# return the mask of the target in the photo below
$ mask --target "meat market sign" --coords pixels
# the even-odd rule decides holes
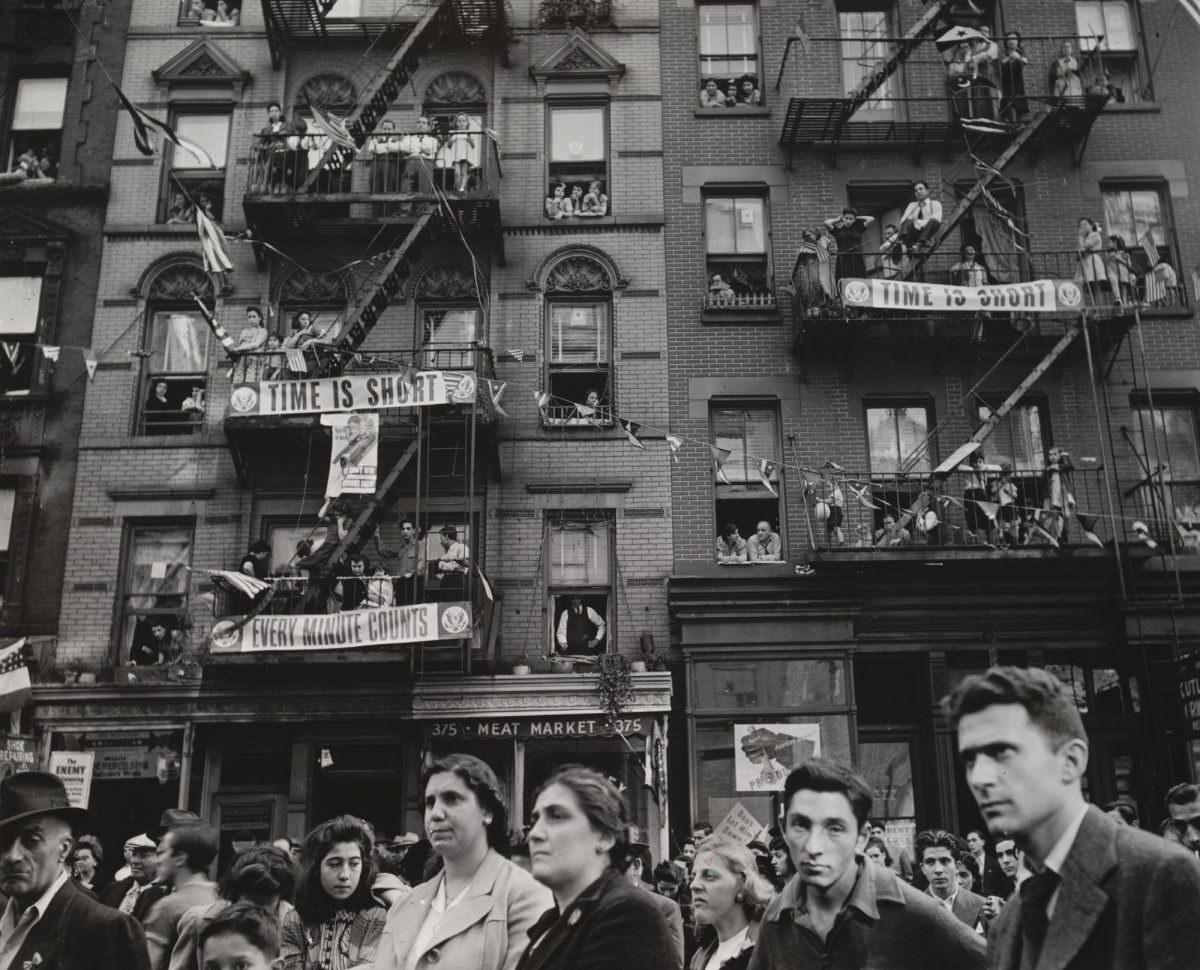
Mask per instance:
[[[1078,284],[1070,280],[1039,280],[1031,282],[974,287],[946,285],[900,280],[846,278],[841,281],[842,303],[847,307],[882,309],[899,311],[951,313],[1007,312],[1018,313],[1057,313],[1076,312],[1083,308],[1083,294]]]
[[[635,735],[648,736],[651,729],[650,717],[618,718],[611,727],[603,717],[558,717],[527,719],[514,718],[434,720],[422,724],[425,737],[437,740],[522,739],[522,740],[612,738],[619,733],[627,737]]]

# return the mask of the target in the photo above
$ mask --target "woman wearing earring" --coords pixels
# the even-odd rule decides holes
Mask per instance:
[[[745,846],[720,837],[711,837],[701,842],[693,864],[691,885],[693,916],[697,925],[712,927],[717,938],[693,956],[689,970],[744,970],[749,964],[757,934],[759,921],[771,896],[772,888],[758,872],[755,858]]]
[[[550,894],[520,867],[504,858],[498,850],[506,849],[507,815],[494,771],[477,757],[453,753],[438,759],[423,771],[425,825],[432,848],[443,859],[443,868],[435,877],[415,887],[391,909],[373,970],[432,970],[436,968],[482,970],[513,970],[526,943],[531,925],[550,903]]]
[[[295,909],[284,916],[281,927],[281,946],[282,970],[351,970],[373,961],[387,912],[373,899],[370,889],[375,875],[372,861],[373,837],[366,823],[355,816],[342,815],[319,825],[306,837],[303,856],[305,864],[296,889]]]
[[[518,965],[518,970],[680,970],[682,959],[651,893],[627,880],[623,873],[629,846],[630,813],[615,784],[595,770],[571,764],[556,771],[537,791],[528,840],[533,876],[552,891],[554,904],[529,931],[530,943]]]

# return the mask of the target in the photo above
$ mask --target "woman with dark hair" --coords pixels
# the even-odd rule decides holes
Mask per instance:
[[[245,901],[271,911],[281,922],[293,909],[290,901],[295,889],[295,868],[289,853],[275,846],[256,845],[242,852],[236,857],[219,884],[219,898],[216,902],[193,907],[184,913],[178,924],[178,937],[170,958],[169,970],[202,970],[197,943],[201,931],[218,915],[235,902]]]
[[[283,970],[349,970],[374,961],[387,913],[373,898],[371,890],[375,875],[373,860],[374,839],[368,824],[354,816],[342,815],[319,825],[306,837],[303,850],[304,865],[295,894],[295,909],[285,917],[281,925]]]
[[[425,825],[432,849],[444,863],[441,871],[409,892],[391,909],[373,970],[428,970],[439,966],[452,970],[512,970],[528,938],[531,925],[550,903],[549,894],[529,874],[500,854],[507,850],[507,813],[495,773],[483,761],[471,755],[451,754],[437,759],[423,771]]]
[[[108,881],[102,870],[103,858],[103,849],[101,843],[94,835],[84,835],[77,838],[70,857],[71,863],[70,868],[71,874],[81,886],[98,895],[107,888]]]
[[[759,922],[772,894],[772,887],[759,873],[755,858],[747,847],[722,837],[709,837],[700,844],[693,866],[691,887],[693,916],[698,927],[712,927],[717,937],[702,950],[695,952],[689,970],[744,970],[749,964],[757,934]]]
[[[559,769],[537,791],[528,838],[533,876],[552,891],[555,903],[530,930],[530,941],[517,970],[677,970],[683,961],[671,938],[668,927],[651,894],[627,881],[621,873],[630,844],[630,820],[627,805],[613,782],[595,770],[573,764]]]

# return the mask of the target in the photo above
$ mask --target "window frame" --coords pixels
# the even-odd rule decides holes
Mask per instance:
[[[129,592],[138,534],[156,531],[189,530],[187,563],[189,567],[194,560],[196,548],[196,517],[132,518],[124,521],[122,533],[120,560],[116,595],[114,601],[114,619],[110,653],[114,666],[128,666],[129,662],[124,641],[126,625],[131,616],[145,617],[162,616],[175,617],[180,629],[190,621],[191,579],[188,573],[182,594],[161,594],[170,596],[181,595],[184,602],[177,608],[154,608],[132,611],[127,602],[134,596],[159,595]],[[132,638],[127,646],[132,648]]]
[[[716,74],[705,71],[705,58],[731,60],[737,57],[754,59],[755,71],[740,72],[738,78],[748,75],[756,78],[756,86],[760,95],[760,103],[749,108],[766,108],[766,84],[762,68],[764,63],[760,7],[758,0],[731,3],[726,0],[698,0],[697,5],[696,51],[699,85],[698,91],[703,91],[708,79],[717,80],[719,90],[725,93],[723,83],[730,79],[728,73]],[[747,53],[718,55],[705,53],[702,44],[703,33],[702,10],[706,7],[724,7],[745,6],[751,8],[751,28],[753,32],[753,52]],[[728,46],[728,19],[726,19],[726,46]],[[739,111],[727,108],[735,118]]]
[[[1001,424],[1009,420],[1017,409],[1033,409],[1038,412],[1039,428],[1043,453],[1037,457],[1038,465],[1034,468],[1017,468],[1015,461],[1016,456],[1014,449],[1013,476],[1020,478],[1040,477],[1045,470],[1046,454],[1054,445],[1054,441],[1049,404],[1045,396],[1035,394],[1024,396],[1002,420]],[[991,394],[986,393],[979,396],[976,402],[973,416],[974,428],[979,428],[987,419],[980,415],[980,410],[985,407],[995,409],[1008,395],[1004,393]],[[989,450],[986,444],[982,447],[986,455],[992,453],[995,449]],[[989,437],[998,433],[999,424]]]
[[[755,522],[767,518],[781,539],[780,562],[788,560],[788,549],[786,485],[781,458],[773,457],[777,464],[773,481],[777,494],[774,498],[759,479],[757,466],[746,466],[746,479],[725,485],[717,480],[715,465],[712,470],[712,503],[714,527],[712,531],[711,556],[716,561],[716,543],[726,522],[733,521],[738,524],[741,537],[748,541],[754,533],[754,525],[749,525],[749,519],[737,520],[728,505],[745,503],[746,507],[753,505]],[[783,456],[782,408],[778,399],[711,398],[708,403],[708,439],[717,447],[721,447],[717,431],[717,414],[724,411],[761,412],[769,414],[773,420],[774,456]],[[749,456],[745,421],[743,425],[742,449],[743,461]],[[775,507],[774,516],[768,516],[762,513],[772,503]],[[764,458],[769,456],[759,455],[753,457]]]
[[[228,5],[237,10],[239,17],[237,23],[224,23],[213,20],[206,21],[201,17],[189,17],[187,12],[190,5],[189,0],[179,0],[179,7],[177,21],[177,25],[183,27],[198,27],[203,24],[203,29],[238,29],[243,27],[242,16],[245,3],[240,0],[235,3],[231,1]],[[203,0],[203,5],[206,10],[216,11],[216,0]]]
[[[49,135],[55,142],[54,173],[51,178],[57,179],[62,163],[62,144],[67,118],[67,107],[70,95],[71,71],[69,67],[47,67],[43,70],[33,69],[31,65],[29,70],[23,71],[11,80],[13,98],[6,114],[5,153],[6,171],[12,171],[19,154],[16,150],[18,137],[36,137],[40,139]],[[60,79],[66,83],[63,91],[62,120],[57,129],[15,129],[17,107],[21,84],[27,81],[39,81]],[[19,133],[33,133],[28,136]]]
[[[926,411],[927,433],[936,427],[936,411],[934,398],[927,394],[916,394],[911,396],[903,395],[863,399],[863,410],[864,434],[869,477],[898,479],[910,475],[920,477],[928,476],[937,463],[937,438],[929,438],[929,446],[926,450],[928,467],[915,467],[910,471],[877,471],[872,465],[869,411],[876,409],[920,409]]]
[[[835,5],[837,35],[840,39],[838,43],[838,84],[843,96],[855,86],[849,85],[845,70],[845,64],[858,61],[846,55],[846,47],[848,43],[864,44],[872,39],[866,33],[847,36],[843,30],[842,16],[880,14],[884,18],[882,28],[884,38],[897,36],[894,6],[880,0],[870,0],[862,3],[839,3]],[[854,119],[858,121],[902,121],[901,109],[904,92],[904,64],[901,63],[880,89],[855,112]],[[859,84],[869,69],[866,65],[861,65],[861,75],[858,79]],[[872,59],[872,64],[887,58],[885,41],[883,56]]]
[[[174,167],[174,160],[181,149],[171,144],[164,152],[156,222],[162,224],[195,224],[194,209],[186,200],[194,200],[204,182],[220,182],[219,205],[214,202],[214,222],[223,223],[226,214],[228,179],[233,138],[232,124],[233,114],[232,104],[216,102],[180,102],[171,104],[169,115],[171,126],[178,131],[181,118],[189,116],[224,116],[227,121],[225,162],[223,167],[215,169],[199,167]],[[192,210],[191,217],[175,218],[172,212],[172,181],[178,181],[185,205]]]
[[[544,366],[545,385],[551,395],[551,402],[539,412],[543,427],[567,427],[579,429],[612,427],[614,423],[613,413],[615,408],[614,327],[614,303],[610,293],[595,292],[576,294],[556,293],[546,294],[543,304],[544,308]],[[605,362],[596,361],[594,367],[577,364],[554,364],[554,312],[556,307],[604,307],[605,325]],[[580,413],[576,405],[586,403],[582,400],[566,403],[568,399],[555,389],[562,385],[554,379],[565,374],[582,376],[596,374],[596,382],[602,382],[600,389],[601,406],[593,417]]]
[[[1154,101],[1153,79],[1150,72],[1149,64],[1143,56],[1144,40],[1142,26],[1140,4],[1119,0],[1074,0],[1075,27],[1077,36],[1077,48],[1082,55],[1089,55],[1096,47],[1090,36],[1083,36],[1079,15],[1080,4],[1087,3],[1100,8],[1100,17],[1105,29],[1099,48],[1103,55],[1107,73],[1115,65],[1124,70],[1135,86],[1131,88],[1130,96],[1125,97],[1125,103],[1142,103]],[[1129,28],[1130,48],[1109,48],[1108,43],[1109,33],[1105,6],[1124,6]]]
[[[0,333],[0,341],[19,344],[27,355],[22,365],[29,367],[29,382],[27,387],[10,390],[0,384],[0,400],[27,398],[42,393],[44,368],[39,360],[37,347],[45,338],[48,327],[46,319],[50,312],[46,302],[53,298],[51,292],[52,286],[48,271],[48,261],[15,263],[0,267],[0,277],[39,280],[38,304],[33,330],[26,334],[11,334]],[[6,363],[7,354],[0,349],[0,362]],[[22,272],[9,272],[18,267]]]
[[[160,433],[148,434],[146,430],[146,406],[153,384],[160,379],[169,383],[186,380],[202,387],[207,398],[209,375],[213,362],[213,333],[205,321],[204,328],[204,372],[174,371],[155,372],[152,365],[154,348],[155,324],[161,314],[185,314],[203,319],[194,303],[190,306],[178,302],[148,300],[145,309],[145,323],[142,328],[141,351],[146,354],[138,383],[138,396],[135,402],[133,435],[139,437],[160,436]],[[198,411],[189,419],[180,418],[171,425],[186,426],[187,430],[176,430],[170,426],[161,436],[198,434],[203,432],[205,411]],[[215,312],[215,308],[209,307],[210,311]],[[181,415],[188,413],[180,410]]]
[[[426,300],[416,300],[416,324],[415,331],[416,353],[422,361],[422,366],[428,369],[447,370],[474,369],[476,361],[476,351],[481,341],[481,329],[484,324],[483,315],[477,299],[465,299]],[[474,318],[472,327],[473,335],[468,344],[429,340],[426,335],[427,322],[425,314],[438,311],[456,312],[470,311]]]
[[[548,657],[570,657],[578,655],[559,654],[557,642],[557,626],[559,619],[556,599],[578,595],[583,596],[586,607],[593,605],[587,601],[604,595],[606,631],[601,656],[615,653],[617,612],[615,599],[617,595],[617,521],[614,509],[563,509],[546,511],[543,520],[543,595],[549,626],[547,633]],[[553,582],[552,558],[555,525],[567,521],[585,525],[595,522],[604,522],[607,532],[608,586],[558,583]]]
[[[1130,435],[1144,450],[1146,443],[1144,428],[1148,417],[1150,425],[1155,425],[1154,412],[1187,412],[1190,416],[1196,447],[1195,477],[1174,478],[1169,467],[1160,476],[1162,482],[1169,484],[1179,484],[1200,483],[1200,395],[1193,391],[1174,392],[1173,391],[1152,391],[1154,405],[1152,409],[1148,397],[1145,393],[1131,395],[1129,406],[1131,414]],[[1165,434],[1165,423],[1160,426],[1151,427],[1152,434],[1161,439]],[[1152,467],[1156,462],[1152,452],[1140,455]],[[1171,455],[1161,454],[1163,464],[1170,465],[1174,462]]]
[[[1162,226],[1162,244],[1155,240],[1160,259],[1164,258],[1177,272],[1182,280],[1183,265],[1180,256],[1181,251],[1176,233],[1176,223],[1171,202],[1169,186],[1161,177],[1140,179],[1103,179],[1100,183],[1101,202],[1104,214],[1105,238],[1113,234],[1108,219],[1108,197],[1119,193],[1152,192],[1157,195]],[[1143,269],[1140,257],[1145,257],[1139,239],[1125,240],[1135,272],[1140,274]],[[1134,234],[1137,230],[1135,213],[1133,227]]]
[[[586,96],[555,96],[545,98],[544,131],[546,199],[552,197],[556,183],[566,186],[565,196],[570,197],[573,186],[579,183],[587,193],[587,183],[593,180],[601,181],[601,190],[608,199],[606,216],[613,216],[612,158],[613,154],[611,97],[605,95]],[[592,179],[598,172],[555,173],[555,166],[572,165],[579,167],[598,164],[593,160],[576,163],[555,161],[553,157],[553,141],[554,137],[553,116],[556,110],[598,109],[602,111],[602,134],[604,142],[603,172],[599,179]],[[543,211],[542,218],[547,219],[548,215]]]
[[[702,246],[705,272],[705,289],[703,303],[706,310],[727,311],[762,310],[773,311],[777,308],[773,253],[773,235],[769,186],[758,184],[745,185],[718,185],[706,186],[702,194],[703,209],[701,223]],[[761,201],[763,249],[761,253],[718,252],[710,250],[709,203],[720,198],[733,201],[733,213],[737,213],[739,201]],[[716,267],[725,265],[760,267],[763,285],[746,295],[738,294],[727,301],[715,298],[708,288],[717,272]],[[728,284],[731,278],[721,271],[723,281]],[[736,215],[734,215],[734,233],[736,237]]]

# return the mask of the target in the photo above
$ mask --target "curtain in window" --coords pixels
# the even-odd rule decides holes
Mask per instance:
[[[1045,466],[1045,452],[1040,421],[1040,412],[1037,406],[1023,406],[1015,408],[1001,420],[984,444],[990,464],[1009,463],[1016,472],[1041,472]],[[980,421],[986,421],[992,413],[991,408],[981,407],[978,412]]]
[[[609,523],[605,521],[581,521],[563,520],[550,526],[550,557],[549,574],[550,584],[554,586],[605,587],[610,584],[609,557]]]
[[[1147,231],[1152,231],[1152,238],[1157,246],[1166,246],[1166,234],[1160,194],[1154,189],[1134,190],[1105,190],[1103,195],[1107,235],[1120,235],[1128,248],[1136,248]]]
[[[0,334],[9,335],[34,335],[37,330],[42,282],[42,278],[35,276],[0,276]]]
[[[209,329],[205,321],[197,314],[166,312],[155,314],[151,366],[155,373],[204,373],[207,369],[207,352]]]
[[[1190,407],[1159,408],[1152,412],[1147,408],[1134,408],[1130,431],[1141,459],[1154,469],[1159,461],[1169,466],[1164,473],[1165,480],[1184,481],[1200,481],[1200,444],[1198,444],[1196,415]],[[1152,433],[1156,436],[1157,448],[1150,437]]]
[[[551,316],[551,364],[580,365],[591,365],[608,362],[607,306],[603,304],[580,305],[553,305]]]
[[[465,346],[472,344],[476,338],[476,327],[477,311],[470,309],[441,309],[439,310],[426,310],[424,316],[424,342],[427,347],[444,345]]]
[[[871,473],[876,474],[890,474],[926,472],[932,469],[929,449],[924,445],[928,432],[928,411],[919,407],[883,407],[866,409]],[[913,457],[919,449],[919,457]]]
[[[126,586],[129,607],[133,609],[154,609],[158,603],[157,596],[186,596],[189,583],[189,573],[184,567],[190,565],[192,537],[190,529],[139,530],[134,536],[129,565],[129,574]]]
[[[779,455],[778,436],[775,413],[767,409],[721,409],[713,412],[713,427],[716,446],[730,450],[730,455],[723,467],[726,478],[733,484],[762,484],[759,473],[760,461],[764,458],[777,462]],[[777,471],[772,473],[772,479],[777,480]]]
[[[705,200],[706,231],[706,246],[708,254],[762,254],[766,251],[763,200],[754,198],[714,197]]]
[[[973,225],[980,239],[980,256],[993,278],[1000,283],[1011,283],[1019,281],[1022,257],[1017,251],[1017,242],[1008,226],[984,206],[976,205],[971,210]]]

